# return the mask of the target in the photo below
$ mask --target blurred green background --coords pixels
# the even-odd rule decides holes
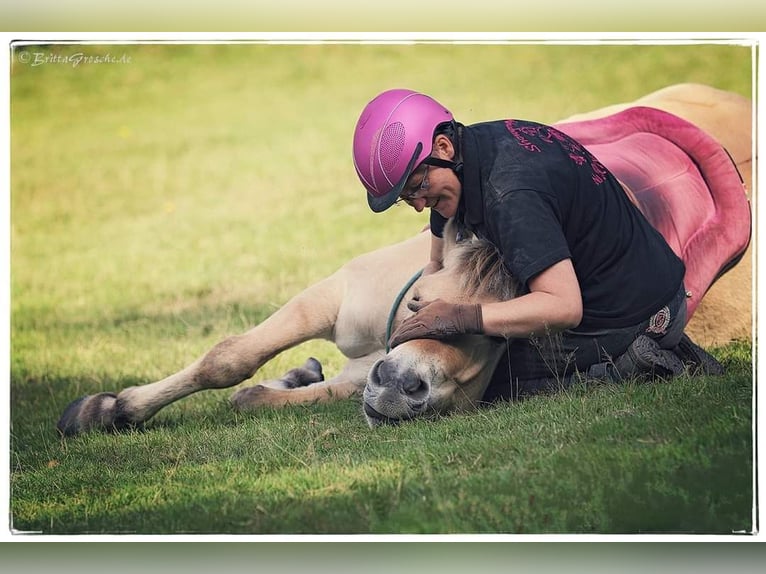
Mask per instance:
[[[68,45],[16,47],[12,56],[11,86],[12,178],[12,263],[13,377],[49,374],[81,375],[101,368],[151,378],[177,367],[225,333],[241,330],[356,254],[407,237],[426,223],[426,215],[399,208],[378,216],[369,212],[350,159],[351,135],[358,114],[366,102],[383,89],[405,87],[423,91],[443,102],[464,123],[515,116],[547,122],[609,104],[629,100],[671,83],[694,81],[751,94],[751,46],[722,44],[654,45],[453,44],[249,44]],[[176,344],[131,336],[131,323],[157,319],[176,324],[178,316],[189,319]],[[92,336],[105,325],[124,327],[117,336]],[[201,340],[185,337],[199,327]]]

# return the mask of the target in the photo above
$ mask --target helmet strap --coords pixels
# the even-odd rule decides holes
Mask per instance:
[[[444,160],[440,158],[428,157],[421,162],[424,164],[438,167],[451,169],[454,172],[459,175],[462,170],[462,162],[456,162],[448,160]]]

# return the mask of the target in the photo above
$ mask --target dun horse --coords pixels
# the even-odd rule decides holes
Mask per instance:
[[[264,382],[237,391],[230,400],[236,409],[249,410],[264,406],[335,401],[362,394],[365,415],[370,425],[472,407],[482,400],[507,342],[483,336],[465,336],[443,341],[411,340],[386,353],[387,332],[409,314],[404,303],[391,308],[396,296],[427,260],[430,241],[427,231],[400,243],[354,258],[335,273],[295,296],[272,316],[245,333],[227,338],[180,372],[156,382],[81,398],[68,405],[57,425],[60,432],[70,436],[91,429],[121,429],[145,422],[167,405],[200,390],[231,388],[254,376],[260,367],[284,350],[313,338],[332,340],[348,360],[341,372],[325,381],[320,363],[313,358],[278,380]],[[751,263],[749,255],[750,215],[747,195],[752,170],[751,101],[745,97],[700,85],[684,84],[662,89],[631,103],[613,106],[563,120],[556,127],[580,139],[622,181],[626,191],[687,264],[686,285],[694,285],[687,331],[698,343],[709,346],[751,336]],[[491,246],[475,239],[459,243],[447,242],[444,270],[420,279],[407,289],[402,300],[439,298],[450,301],[486,302],[513,298],[516,287]],[[631,151],[640,138],[663,157],[645,157],[637,175]],[[670,156],[688,151],[690,168],[679,170],[676,163],[661,171],[657,166]],[[636,124],[626,131],[624,124]]]

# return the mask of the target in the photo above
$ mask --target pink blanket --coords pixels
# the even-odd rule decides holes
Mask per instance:
[[[711,285],[740,259],[749,244],[751,233],[750,207],[741,177],[727,152],[711,137],[695,126],[669,113],[646,107],[634,107],[601,119],[558,124],[557,128],[582,143],[630,190],[629,194],[653,226],[661,232],[671,247],[684,260],[686,267],[685,285],[691,296],[688,300],[688,320]]]

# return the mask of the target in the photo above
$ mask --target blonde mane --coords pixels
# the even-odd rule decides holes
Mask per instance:
[[[505,265],[502,256],[496,247],[488,241],[473,236],[457,241],[457,227],[451,220],[445,231],[445,267],[454,270],[460,282],[460,291],[470,297],[476,297],[487,296],[502,301],[514,298],[519,293],[519,285]]]

